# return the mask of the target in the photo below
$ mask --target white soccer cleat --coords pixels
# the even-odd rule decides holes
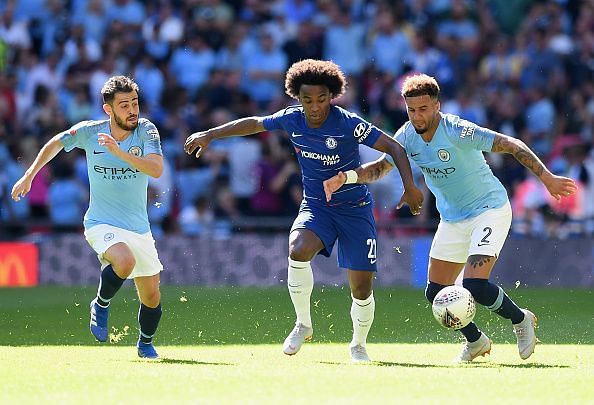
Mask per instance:
[[[287,337],[284,342],[283,347],[283,352],[288,355],[293,355],[297,353],[300,349],[303,343],[307,341],[308,342],[312,340],[313,332],[313,327],[308,327],[300,323],[293,328],[293,329]]]
[[[538,340],[535,333],[535,329],[537,325],[537,318],[530,310],[522,309],[525,315],[522,322],[512,325],[517,338],[517,343],[520,357],[524,360],[529,358],[534,352],[535,347]]]
[[[370,362],[371,360],[368,355],[365,347],[359,344],[354,346],[350,346],[351,358],[354,363]]]
[[[455,362],[470,362],[479,356],[484,356],[490,353],[492,345],[492,341],[483,333],[481,331],[481,335],[478,340],[474,342],[470,342],[466,341],[460,354],[455,360]]]

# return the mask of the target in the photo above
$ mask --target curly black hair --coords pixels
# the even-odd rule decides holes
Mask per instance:
[[[347,81],[344,74],[338,65],[331,61],[327,61],[310,59],[306,59],[295,63],[288,69],[285,82],[285,93],[294,99],[298,99],[300,89],[301,85],[323,85],[328,87],[332,99],[341,96],[346,91]]]
[[[104,103],[111,104],[115,98],[115,94],[119,92],[128,93],[134,91],[139,92],[139,86],[130,78],[126,76],[114,76],[109,78],[102,88],[101,91]]]

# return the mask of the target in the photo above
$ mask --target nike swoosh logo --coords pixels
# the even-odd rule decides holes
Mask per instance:
[[[296,284],[294,285],[288,284],[289,287],[298,288],[296,287],[300,287],[303,285],[301,284]]]
[[[371,264],[375,264],[377,260],[378,259],[371,259],[370,262]]]
[[[489,243],[480,243],[476,245],[480,247],[481,246],[489,245]]]
[[[93,150],[93,154],[101,154],[106,152],[103,151],[99,151]]]
[[[293,137],[300,137],[304,135],[301,134],[295,134],[293,131],[291,135]]]
[[[411,157],[415,157],[421,154],[419,153],[413,153],[412,152]]]

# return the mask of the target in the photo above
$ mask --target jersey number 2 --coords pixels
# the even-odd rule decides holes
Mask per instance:
[[[372,238],[368,239],[366,244],[369,246],[368,258],[370,259],[370,263],[373,264],[376,262],[377,258],[377,246],[376,239],[370,239]]]

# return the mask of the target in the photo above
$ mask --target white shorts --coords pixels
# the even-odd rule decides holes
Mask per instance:
[[[433,258],[454,263],[465,263],[470,255],[481,255],[498,257],[510,230],[512,219],[512,210],[508,201],[504,206],[496,209],[489,209],[476,217],[458,222],[450,222],[440,221],[434,237],[429,255]]]
[[[109,225],[102,224],[94,226],[84,232],[86,240],[95,251],[101,264],[101,269],[105,268],[109,263],[102,257],[106,250],[113,245],[120,242],[125,243],[132,252],[136,260],[136,264],[128,279],[132,279],[136,277],[151,276],[159,273],[163,270],[163,266],[160,261],[151,232],[140,234]]]

